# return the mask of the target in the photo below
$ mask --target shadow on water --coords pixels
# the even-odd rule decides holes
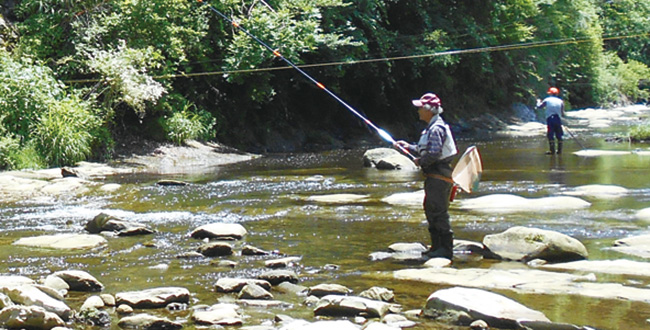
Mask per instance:
[[[108,194],[94,192],[77,199],[22,202],[0,208],[0,260],[0,273],[25,275],[36,279],[61,269],[83,269],[96,276],[110,293],[164,286],[183,286],[193,292],[192,304],[211,304],[232,297],[214,292],[214,284],[220,277],[254,277],[266,270],[263,261],[280,256],[301,256],[294,269],[300,276],[302,285],[308,286],[326,282],[346,285],[358,293],[373,286],[382,286],[395,290],[396,300],[405,310],[422,308],[429,294],[442,287],[437,285],[393,280],[390,271],[417,266],[391,261],[370,261],[369,253],[385,250],[390,244],[398,242],[428,242],[426,227],[421,207],[392,206],[382,202],[382,198],[395,193],[422,190],[422,178],[418,172],[388,172],[362,167],[362,150],[340,150],[322,153],[272,155],[251,161],[217,168],[213,172],[174,178],[190,182],[185,186],[156,186],[157,176],[133,175],[106,179],[123,185],[117,192]],[[576,237],[587,246],[591,259],[635,259],[608,249],[614,239],[645,232],[648,224],[634,218],[634,211],[648,207],[650,195],[647,179],[650,172],[650,157],[628,156],[586,158],[573,155],[580,147],[568,139],[562,156],[544,155],[547,145],[543,137],[529,138],[499,138],[477,141],[459,141],[460,149],[474,143],[480,148],[484,166],[481,188],[473,196],[459,195],[460,200],[491,194],[513,194],[533,198],[557,195],[577,186],[592,184],[612,184],[629,188],[629,195],[609,200],[583,197],[593,204],[587,209],[546,212],[485,213],[460,210],[455,202],[450,209],[456,238],[479,241],[487,234],[497,233],[515,225],[530,226],[558,231]],[[527,295],[504,291],[499,292],[545,314],[554,321],[593,326],[606,329],[629,329],[645,327],[650,316],[650,305],[639,303],[593,299],[572,295]],[[124,219],[143,223],[157,230],[154,235],[108,239],[108,247],[99,250],[63,252],[23,248],[11,245],[17,238],[55,232],[83,232],[85,223],[101,212],[105,212]],[[202,243],[187,236],[195,227],[214,222],[234,222],[243,224],[249,233],[242,241],[231,242],[238,252],[245,244],[280,253],[271,257],[242,256],[238,253],[225,258],[239,263],[235,268],[219,268],[212,258],[192,259],[177,258],[183,253],[194,250]],[[294,307],[266,310],[246,309],[253,326],[270,319],[278,312],[312,320],[312,308],[303,306],[301,297],[274,292],[276,298],[292,303]],[[363,195],[363,199],[353,203],[331,204],[308,201],[309,196],[341,193]],[[504,263],[459,255],[453,265],[457,268],[481,268],[504,267]],[[609,149],[627,147],[619,145],[604,145],[600,137],[592,137],[585,143]],[[68,302],[77,309],[87,295],[73,293]],[[447,328],[425,319],[415,329]],[[514,267],[527,267],[514,262]],[[635,279],[646,284],[648,279]],[[632,279],[618,279],[627,283]]]

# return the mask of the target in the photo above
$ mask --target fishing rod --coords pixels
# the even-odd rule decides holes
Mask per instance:
[[[586,149],[585,147],[575,135],[569,129],[566,125],[563,125],[564,128],[569,134],[579,145],[583,150]]]
[[[273,48],[241,26],[236,22],[212,6],[206,3],[202,0],[197,0],[199,3],[204,4],[217,15],[254,40],[265,48],[278,58],[282,60],[288,65],[296,70],[319,88],[327,93],[347,109],[359,118],[369,127],[375,130],[381,138],[382,138],[393,145],[398,147],[404,154],[408,155],[412,159],[416,158],[406,149],[394,143],[396,142],[390,134],[377,126],[364,116],[321,83],[316,80],[292,62],[285,57],[277,50]]]

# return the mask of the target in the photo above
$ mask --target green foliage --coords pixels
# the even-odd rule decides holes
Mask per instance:
[[[600,76],[601,78],[598,83],[602,92],[598,100],[600,104],[617,105],[624,105],[636,102],[640,100],[647,99],[650,95],[650,91],[639,88],[639,82],[650,77],[650,68],[643,64],[634,60],[630,60],[627,64],[615,54],[610,52],[606,54],[605,58],[606,62],[603,72]]]
[[[629,135],[632,140],[639,141],[650,141],[650,123],[645,123],[640,125],[632,127],[629,131]]]
[[[190,139],[208,139],[213,138],[215,134],[214,127],[216,124],[216,120],[207,112],[203,110],[198,110],[194,104],[187,103],[183,108],[183,110],[178,112],[174,112],[169,118],[165,118],[163,125],[167,138],[171,141],[179,145]]]
[[[560,87],[567,103],[577,107],[632,102],[647,97],[647,92],[637,87],[641,78],[647,79],[650,2],[629,0],[525,0],[459,1],[425,0],[399,1],[288,0],[245,2],[232,0],[198,2],[182,0],[120,1],[88,0],[21,0],[16,5],[18,40],[12,55],[0,54],[0,120],[10,135],[26,146],[44,114],[55,108],[78,108],[64,103],[78,95],[89,102],[78,106],[101,122],[88,132],[97,137],[90,142],[93,157],[111,154],[111,132],[117,127],[133,127],[163,117],[168,138],[178,143],[188,138],[214,138],[217,125],[222,141],[261,144],[269,131],[323,129],[323,122],[342,132],[365,126],[353,120],[318,89],[292,69],[263,71],[257,69],[286,69],[288,65],[203,5],[209,3],[296,64],[330,64],[305,67],[305,71],[376,123],[400,126],[415,119],[406,115],[395,121],[395,110],[408,106],[408,100],[431,90],[441,95],[448,119],[459,119],[478,109],[499,114],[516,102],[530,103],[551,85]],[[82,80],[65,86],[60,81]],[[553,45],[536,46],[542,41]]]
[[[105,103],[108,108],[112,108],[121,102],[128,104],[141,117],[145,116],[146,102],[155,103],[166,91],[162,85],[147,74],[147,68],[157,65],[156,61],[161,57],[151,46],[144,49],[136,49],[128,48],[122,41],[116,50],[95,50],[87,54],[89,67],[93,72],[100,73],[102,77],[102,82],[106,87]]]
[[[15,60],[4,52],[0,50],[0,125],[4,126],[7,131],[23,138],[29,138],[31,128],[38,118],[38,114],[46,112],[49,106],[63,95],[63,85],[53,77],[53,73],[50,68],[38,63],[32,63],[29,59]]]
[[[58,102],[49,108],[47,112],[39,116],[39,120],[34,127],[33,135],[39,151],[44,157],[48,164],[59,165],[71,165],[86,159],[92,152],[91,147],[95,138],[91,133],[95,131],[100,124],[98,118],[88,111],[85,103],[75,98],[70,98]]]
[[[634,60],[645,63],[646,65],[650,64],[650,54],[647,50],[647,46],[650,42],[650,24],[647,23],[650,16],[650,2],[646,1],[628,0],[599,0],[597,2],[601,10],[600,16],[605,35],[609,40],[605,42],[606,49],[610,51],[614,51],[625,61],[630,60]],[[615,38],[623,35],[625,38],[617,39]]]

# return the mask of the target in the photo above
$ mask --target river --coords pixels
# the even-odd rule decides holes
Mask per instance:
[[[81,269],[90,273],[105,285],[107,294],[165,286],[186,286],[193,294],[191,304],[213,304],[233,296],[214,292],[214,285],[219,277],[253,277],[265,271],[264,261],[279,257],[235,255],[227,258],[238,263],[234,268],[215,267],[213,258],[183,259],[177,255],[196,249],[201,242],[187,236],[197,226],[215,222],[241,223],[249,231],[242,241],[234,242],[236,252],[245,244],[301,259],[293,268],[300,277],[300,284],[307,286],[323,283],[339,283],[358,293],[373,286],[381,286],[394,290],[397,302],[406,310],[423,308],[428,295],[441,287],[430,284],[401,282],[392,278],[391,271],[414,266],[393,261],[371,261],[368,256],[397,242],[428,242],[428,237],[422,209],[392,205],[381,202],[382,198],[395,193],[421,190],[422,178],[418,172],[382,171],[362,166],[363,149],[324,152],[269,155],[247,162],[217,167],[207,173],[163,176],[138,174],[107,177],[106,182],[121,183],[121,189],[111,193],[94,192],[79,197],[45,198],[0,204],[0,274],[22,275],[38,279],[58,270]],[[605,142],[604,138],[626,127],[614,126],[606,130],[575,130],[573,138],[567,135],[563,155],[546,156],[547,143],[543,137],[493,137],[477,139],[458,137],[459,150],[477,144],[483,159],[484,170],[479,190],[471,195],[459,194],[456,201],[491,194],[504,193],[530,197],[544,197],[558,194],[578,186],[590,184],[611,184],[628,188],[630,193],[620,198],[604,200],[584,197],[593,204],[587,209],[549,212],[485,213],[459,210],[455,201],[450,210],[456,238],[479,241],[487,234],[497,233],[515,225],[531,226],[562,232],[578,239],[588,248],[590,260],[623,258],[644,261],[609,249],[615,239],[648,232],[648,223],[636,219],[634,212],[650,206],[650,157],[633,154],[621,156],[582,157],[571,154],[585,145],[590,149],[629,150],[648,146]],[[650,305],[617,300],[600,300],[573,295],[559,296],[527,295],[499,292],[547,315],[552,321],[591,326],[602,329],[646,329],[650,316]],[[123,219],[143,223],[157,231],[154,235],[110,238],[108,246],[100,250],[63,252],[25,248],[11,245],[17,238],[52,233],[84,232],[84,225],[101,211]],[[245,325],[258,325],[280,314],[312,320],[312,309],[301,304],[303,297],[273,292],[276,298],[293,304],[292,308],[244,309]],[[369,195],[365,201],[345,204],[322,204],[306,201],[310,195],[345,193]],[[518,263],[457,256],[452,267],[526,267]],[[640,286],[650,285],[650,279],[609,276],[613,281]],[[77,309],[89,294],[72,292],[65,302]],[[421,318],[416,329],[446,329],[450,327]],[[191,183],[185,186],[159,186],[157,180],[170,178]],[[189,312],[156,311],[172,318],[185,318]]]

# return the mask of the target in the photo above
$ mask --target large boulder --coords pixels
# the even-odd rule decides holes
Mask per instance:
[[[504,296],[480,289],[456,287],[436,291],[428,297],[423,313],[426,315],[435,315],[436,313],[428,310],[443,311],[451,310],[464,312],[470,315],[473,320],[483,320],[488,323],[490,327],[508,329],[518,329],[523,328],[519,321],[521,320],[550,323],[550,321],[543,313],[531,309],[515,301]]]
[[[526,262],[535,259],[541,259],[553,262],[580,260],[588,258],[588,253],[584,245],[579,241],[567,235],[553,231],[517,226],[498,234],[488,235],[484,237],[483,244],[492,252],[503,259],[521,261]]]
[[[409,170],[414,171],[419,169],[410,159],[394,149],[388,148],[374,148],[376,149],[371,149],[365,152],[363,156],[363,163],[365,167],[374,167],[378,169],[389,170]]]

